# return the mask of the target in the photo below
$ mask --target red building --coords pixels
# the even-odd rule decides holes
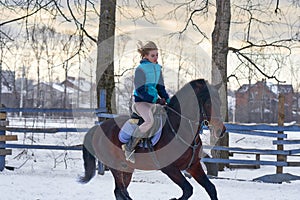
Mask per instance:
[[[295,97],[292,85],[280,84],[273,84],[267,83],[264,79],[254,84],[245,84],[238,89],[235,94],[236,98],[236,107],[235,118],[237,122],[256,123],[276,123],[278,115],[278,98],[279,94],[284,94],[285,98],[285,121],[290,122],[294,120],[293,113],[294,102],[295,104],[294,97]]]

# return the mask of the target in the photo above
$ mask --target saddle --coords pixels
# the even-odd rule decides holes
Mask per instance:
[[[140,144],[138,145],[141,147],[148,148],[151,146],[153,146],[158,142],[161,135],[162,129],[167,117],[166,111],[163,106],[156,104],[157,105],[153,107],[153,113],[154,121],[153,125],[147,133],[141,137],[142,139]],[[130,139],[132,135],[136,128],[144,122],[143,118],[142,118],[134,108],[134,105],[133,107],[133,111],[129,119],[123,125],[119,134],[119,140],[123,143],[127,143]]]

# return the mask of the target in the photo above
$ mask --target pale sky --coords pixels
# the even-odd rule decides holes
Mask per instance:
[[[200,34],[196,32],[190,27],[180,42],[176,35],[171,38],[167,35],[175,31],[182,30],[185,25],[184,19],[185,15],[182,10],[178,10],[177,15],[178,21],[173,18],[161,18],[175,6],[160,0],[150,2],[155,6],[154,11],[157,22],[154,24],[141,19],[134,22],[129,19],[125,19],[123,15],[130,16],[138,16],[142,13],[139,8],[135,8],[132,4],[136,1],[128,1],[120,0],[118,4],[121,8],[117,13],[116,49],[115,56],[116,73],[124,71],[127,67],[131,68],[136,65],[139,59],[136,49],[136,42],[139,40],[143,41],[152,40],[156,42],[160,49],[160,63],[164,63],[164,73],[168,76],[173,77],[177,72],[176,70],[179,65],[179,57],[182,56],[181,64],[183,69],[181,76],[184,82],[195,77],[210,79],[211,38],[211,33],[213,29],[215,11],[212,5],[205,15],[198,16],[194,19],[202,30],[209,38],[204,40]],[[269,1],[271,7],[270,11],[261,13],[257,12],[254,17],[265,20],[271,24],[268,20],[271,14],[273,22],[277,21],[281,22],[275,26],[270,25],[265,27],[257,26],[255,30],[251,30],[253,38],[262,38],[268,41],[272,41],[275,36],[284,39],[300,29],[299,18],[295,13],[299,13],[299,8],[295,10],[289,7],[285,7],[286,1],[280,1],[281,11],[277,16],[274,12],[275,6],[275,1]],[[295,84],[300,82],[299,71],[300,62],[299,57],[299,48],[290,58],[290,60],[280,63],[275,55],[280,52],[269,51],[270,56],[265,58],[264,63],[258,61],[260,65],[264,67],[267,72],[276,70],[276,64],[283,68],[280,73],[276,72],[280,80],[285,80],[289,83]],[[234,4],[245,5],[246,0],[232,0],[232,13],[239,11],[239,17],[234,13],[232,19],[231,32],[229,46],[240,47],[247,43],[241,43],[245,38],[245,31],[246,23],[243,19],[247,16],[247,12],[242,13]],[[91,71],[95,70],[96,50],[96,45],[90,47],[90,58],[82,59],[81,71],[78,71],[78,67],[77,60],[73,61],[73,66],[69,74],[76,76],[80,73],[90,75]],[[229,86],[235,88],[239,86],[238,84],[247,83],[247,77],[249,73],[244,69],[237,66],[237,57],[230,52],[228,59],[228,75],[233,73],[241,77],[240,83],[230,78]],[[23,51],[16,56],[16,61],[9,60],[11,68],[17,68],[21,65],[30,65],[30,69],[31,78],[35,76],[36,70],[34,59],[23,59]],[[88,28],[92,35],[96,37],[98,24],[98,17],[90,14],[88,22]],[[73,27],[72,23],[64,23],[53,26],[58,30],[65,32],[70,31]],[[61,71],[57,71],[60,67],[56,67],[54,77],[57,76],[62,80],[64,75]],[[293,27],[288,27],[283,24],[286,22],[295,22]],[[1,20],[12,15],[2,12]],[[125,45],[120,43],[126,34],[125,49],[121,50]],[[262,76],[253,77],[253,82],[262,78]],[[195,1],[194,7],[200,7],[199,1]],[[49,19],[46,15],[41,14],[43,20]],[[147,15],[147,18],[152,21],[153,19],[151,15]],[[263,1],[252,1],[254,7],[257,2]],[[9,27],[16,27],[16,22]],[[132,72],[128,71],[128,76],[130,76]],[[174,84],[174,79],[170,79],[170,81]],[[18,30],[18,28],[13,28],[12,31]],[[42,71],[47,72],[46,67]],[[48,77],[44,73],[43,77]],[[184,2],[182,1],[172,1],[175,2]],[[99,8],[98,4],[95,8]]]

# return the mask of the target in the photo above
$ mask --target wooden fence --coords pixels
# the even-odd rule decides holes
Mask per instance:
[[[228,159],[210,158],[202,158],[203,162],[222,163],[229,164],[233,164],[250,165],[259,167],[261,165],[271,165],[281,167],[296,166],[300,166],[300,141],[296,140],[287,139],[287,135],[284,131],[295,132],[299,132],[300,137],[300,126],[298,125],[283,126],[267,125],[266,124],[252,125],[226,124],[227,131],[231,134],[241,134],[246,135],[257,136],[258,140],[262,137],[269,137],[274,138],[273,145],[285,145],[294,144],[299,145],[299,147],[295,149],[285,150],[284,149],[280,150],[262,148],[261,149],[255,148],[232,147],[212,146],[204,146],[204,149],[210,149],[222,151],[229,151],[230,155],[239,154],[252,154],[256,156],[255,160]],[[260,158],[261,155],[270,155],[279,156],[276,161],[262,160]],[[299,159],[297,162],[291,161],[287,161],[287,157],[296,155]],[[278,133],[271,133],[273,132],[280,132]]]
[[[70,146],[48,145],[43,145],[21,144],[7,143],[7,141],[18,141],[17,135],[5,135],[6,131],[17,133],[17,132],[24,133],[38,133],[53,134],[63,132],[87,132],[90,128],[59,128],[61,127],[55,128],[35,128],[13,127],[9,127],[9,122],[7,119],[7,113],[37,113],[41,114],[52,113],[93,113],[96,117],[100,113],[106,112],[106,108],[92,109],[50,109],[28,108],[6,108],[0,107],[0,171],[3,171],[5,167],[5,156],[12,154],[12,149],[37,149],[60,150],[77,150],[82,151],[82,145]],[[99,168],[103,167],[103,165],[99,165]],[[100,168],[101,172],[104,170]]]
[[[298,158],[300,158],[300,140],[293,140],[287,139],[286,131],[300,132],[300,125],[282,126],[276,126],[263,124],[255,125],[248,125],[230,124],[225,124],[229,134],[240,134],[261,137],[269,137],[274,138],[273,144],[277,146],[280,145],[286,146],[292,144],[299,144],[299,148],[287,150],[270,149],[260,148],[262,149],[254,148],[234,147],[212,146],[206,145],[203,149],[212,149],[222,151],[229,151],[230,155],[239,154],[251,154],[255,155],[256,159],[252,160],[229,158],[231,159],[209,158],[202,158],[202,161],[206,163],[216,163],[237,164],[245,166],[249,165],[258,167],[261,165],[271,165],[279,167],[285,167],[300,166],[300,161],[288,161],[287,158],[291,156]],[[28,149],[39,149],[62,150],[81,150],[83,146],[68,146],[46,145],[37,145],[15,144],[12,142],[7,143],[7,141],[12,141],[17,140],[17,137],[13,135],[5,135],[5,131],[18,132],[27,133],[25,132],[42,133],[50,133],[52,134],[60,132],[86,132],[89,127],[81,129],[73,128],[39,128],[9,127],[6,118],[6,112],[37,112],[41,113],[52,112],[92,112],[100,118],[111,118],[117,115],[106,114],[104,109],[49,109],[24,109],[4,108],[0,108],[0,171],[4,170],[5,162],[5,156],[11,154],[11,149],[17,148]],[[261,155],[272,155],[277,156],[277,161],[263,160],[261,159]],[[101,164],[99,167],[103,167]]]

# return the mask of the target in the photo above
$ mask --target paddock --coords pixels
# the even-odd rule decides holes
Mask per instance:
[[[81,113],[88,113],[93,117],[89,120],[91,125],[97,123],[97,118],[103,119],[117,116],[105,113],[105,109],[50,109],[23,109],[1,108],[0,113],[7,113],[2,115],[4,118],[0,127],[1,134],[0,138],[1,160],[0,167],[2,170],[5,168],[5,160],[11,159],[10,155],[15,150],[26,150],[30,149],[54,151],[67,152],[75,151],[80,152],[82,148],[82,139],[85,133],[89,128],[86,123],[76,127],[74,118],[59,118],[54,121],[45,114],[55,112],[66,113],[71,112],[81,116]],[[202,158],[202,162],[207,163],[226,163],[230,169],[237,168],[244,168],[259,169],[262,165],[274,166],[274,174],[280,168],[300,167],[300,126],[295,124],[282,126],[275,125],[261,124],[244,125],[227,123],[225,125],[232,139],[231,146],[227,147],[219,146],[212,146],[204,142],[204,150],[209,153],[210,150],[228,151],[230,155],[229,159],[211,158]],[[66,142],[59,144],[55,143],[51,144],[39,144],[36,142],[24,142],[28,134],[32,137],[43,137],[45,140],[50,137],[66,138]],[[27,125],[24,127],[18,118],[10,117],[8,113],[20,113],[33,113],[40,116],[38,119],[31,119],[36,122],[30,122],[30,119],[23,118],[24,124],[27,119]],[[253,143],[257,140],[258,145],[243,144],[243,141],[252,137]],[[99,162],[99,173],[104,174],[103,167]],[[262,146],[261,141],[265,141],[269,146]],[[6,166],[9,169],[18,168],[17,166]],[[283,147],[282,151],[277,149],[279,145]],[[67,139],[75,136],[76,139]],[[68,142],[68,140],[75,141],[77,142]],[[72,125],[74,126],[67,126],[66,124]],[[203,134],[207,133],[206,129]]]

